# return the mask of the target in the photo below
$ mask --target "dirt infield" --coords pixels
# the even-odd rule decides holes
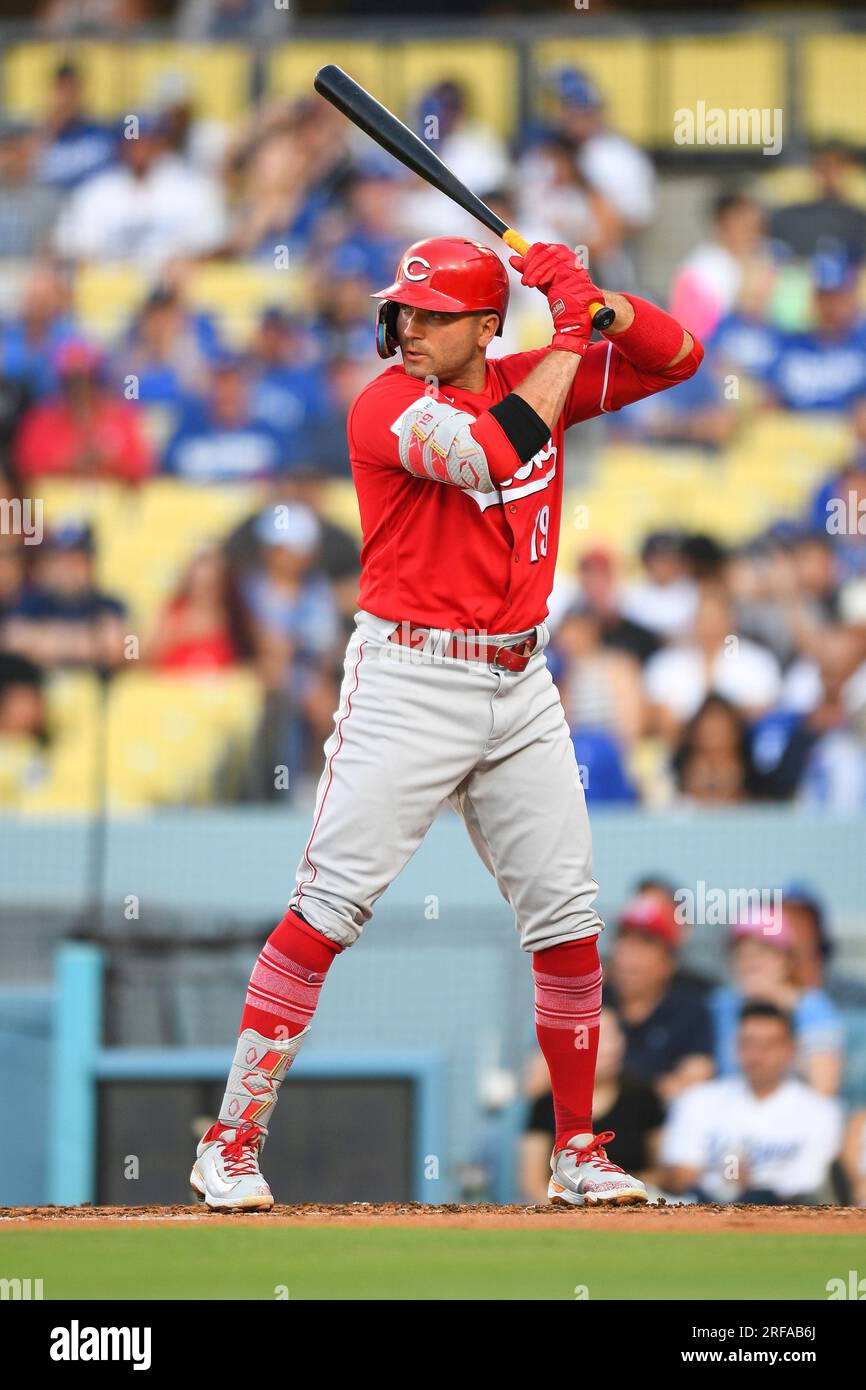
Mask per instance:
[[[134,1223],[147,1225],[211,1223],[286,1227],[359,1226],[485,1229],[560,1229],[709,1234],[720,1233],[866,1236],[866,1208],[822,1206],[816,1207],[655,1204],[606,1210],[572,1209],[550,1206],[443,1205],[362,1203],[330,1206],[315,1205],[277,1206],[265,1214],[217,1213],[198,1206],[104,1207],[0,1207],[0,1225],[126,1227]]]

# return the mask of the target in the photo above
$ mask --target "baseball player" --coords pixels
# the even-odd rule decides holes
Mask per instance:
[[[516,918],[521,947],[533,955],[537,1036],[550,1072],[557,1121],[549,1196],[566,1204],[644,1202],[645,1188],[606,1157],[607,1135],[593,1135],[591,1108],[602,982],[588,816],[569,731],[545,658],[547,601],[554,577],[562,502],[564,429],[684,381],[698,369],[703,349],[673,318],[637,296],[603,292],[567,246],[538,243],[509,263],[550,302],[554,332],[549,346],[488,361],[485,351],[504,324],[509,296],[508,274],[495,250],[461,237],[421,240],[405,251],[394,283],[378,293],[377,347],[382,357],[403,356],[360,391],[349,412],[348,439],[363,531],[361,598],[311,827],[288,910],[264,946],[251,975],[235,1056],[218,1119],[201,1140],[190,1180],[195,1193],[214,1208],[269,1209],[274,1201],[258,1159],[280,1086],[310,1026],[332,961],[358,939],[378,899],[415,852],[444,800],[451,802]],[[602,301],[616,313],[604,340],[591,345],[590,304]]]

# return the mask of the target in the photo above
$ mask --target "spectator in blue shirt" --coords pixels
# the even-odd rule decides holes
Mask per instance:
[[[739,1015],[744,1003],[756,1000],[776,1004],[792,1016],[798,1048],[797,1070],[804,1081],[824,1094],[835,1094],[840,1085],[842,1064],[842,1032],[838,1012],[823,989],[798,985],[794,957],[795,937],[782,912],[767,904],[766,910],[747,911],[730,929],[730,963],[731,983],[718,987],[710,997],[716,1040],[716,1060],[719,1076],[733,1075],[737,1072],[736,1040]]]
[[[66,191],[106,168],[114,161],[116,150],[116,136],[114,131],[90,118],[84,111],[81,78],[75,65],[68,61],[60,64],[55,71],[49,110],[43,127],[42,146],[37,165],[37,174],[40,181]]]
[[[834,245],[820,250],[812,260],[814,327],[806,332],[781,335],[777,354],[767,373],[767,382],[772,393],[783,407],[791,410],[842,411],[866,392],[866,326],[858,307],[858,267],[844,248]]]
[[[252,777],[260,794],[274,795],[274,768],[286,767],[291,774],[304,770],[312,749],[317,748],[332,726],[338,684],[337,673],[341,626],[334,594],[320,567],[321,526],[314,511],[300,502],[290,501],[269,506],[255,522],[255,536],[261,547],[259,563],[241,578],[241,587],[251,626],[257,667],[266,691],[266,704]]]
[[[350,270],[367,280],[373,288],[390,283],[404,248],[405,238],[400,236],[399,185],[393,173],[379,160],[372,158],[354,168],[342,195],[346,198],[346,228],[336,248],[342,273],[348,274]]]
[[[53,394],[58,388],[59,380],[56,370],[59,349],[65,343],[81,336],[70,307],[70,288],[68,280],[49,262],[38,262],[33,267],[23,289],[20,305],[16,313],[0,325],[0,376],[19,382],[34,396],[43,397]]]
[[[283,467],[283,450],[280,436],[272,426],[256,417],[250,403],[247,376],[241,362],[226,355],[215,364],[209,396],[205,401],[192,404],[167,446],[162,466],[164,472],[197,483],[246,482],[274,476]]]
[[[176,289],[159,285],[148,297],[131,325],[122,358],[117,365],[121,387],[130,376],[136,377],[137,397],[142,403],[180,407],[189,396],[203,393],[207,388],[209,363],[219,359],[221,352],[216,327],[209,315],[192,312],[185,308]]]
[[[320,366],[313,361],[312,344],[308,343],[302,326],[275,305],[264,312],[257,327],[248,357],[251,408],[256,417],[266,423],[280,436],[286,461],[290,464],[304,461],[311,457],[314,433],[328,413],[328,396],[325,378]]]

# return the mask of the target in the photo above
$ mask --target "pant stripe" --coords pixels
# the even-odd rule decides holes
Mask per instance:
[[[333,778],[333,763],[343,744],[343,726],[351,713],[352,705],[352,697],[358,690],[360,668],[367,640],[361,642],[354,670],[355,685],[347,696],[346,709],[337,724],[337,744],[328,760],[328,777],[319,808],[305,848],[303,857],[311,872],[310,876],[298,884],[295,902],[300,906],[304,889],[312,885],[316,878],[317,870],[309,857],[314,837],[320,821]]]

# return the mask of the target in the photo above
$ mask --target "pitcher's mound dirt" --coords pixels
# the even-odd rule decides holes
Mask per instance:
[[[188,1223],[192,1225],[211,1223],[271,1226],[394,1226],[433,1229],[441,1228],[546,1230],[551,1229],[716,1233],[823,1235],[866,1235],[866,1208],[822,1206],[815,1207],[654,1204],[605,1210],[534,1206],[383,1204],[360,1203],[347,1205],[302,1204],[276,1207],[264,1214],[216,1213],[199,1206],[61,1207],[0,1207],[0,1223],[39,1226],[82,1226],[121,1227],[136,1224]]]

